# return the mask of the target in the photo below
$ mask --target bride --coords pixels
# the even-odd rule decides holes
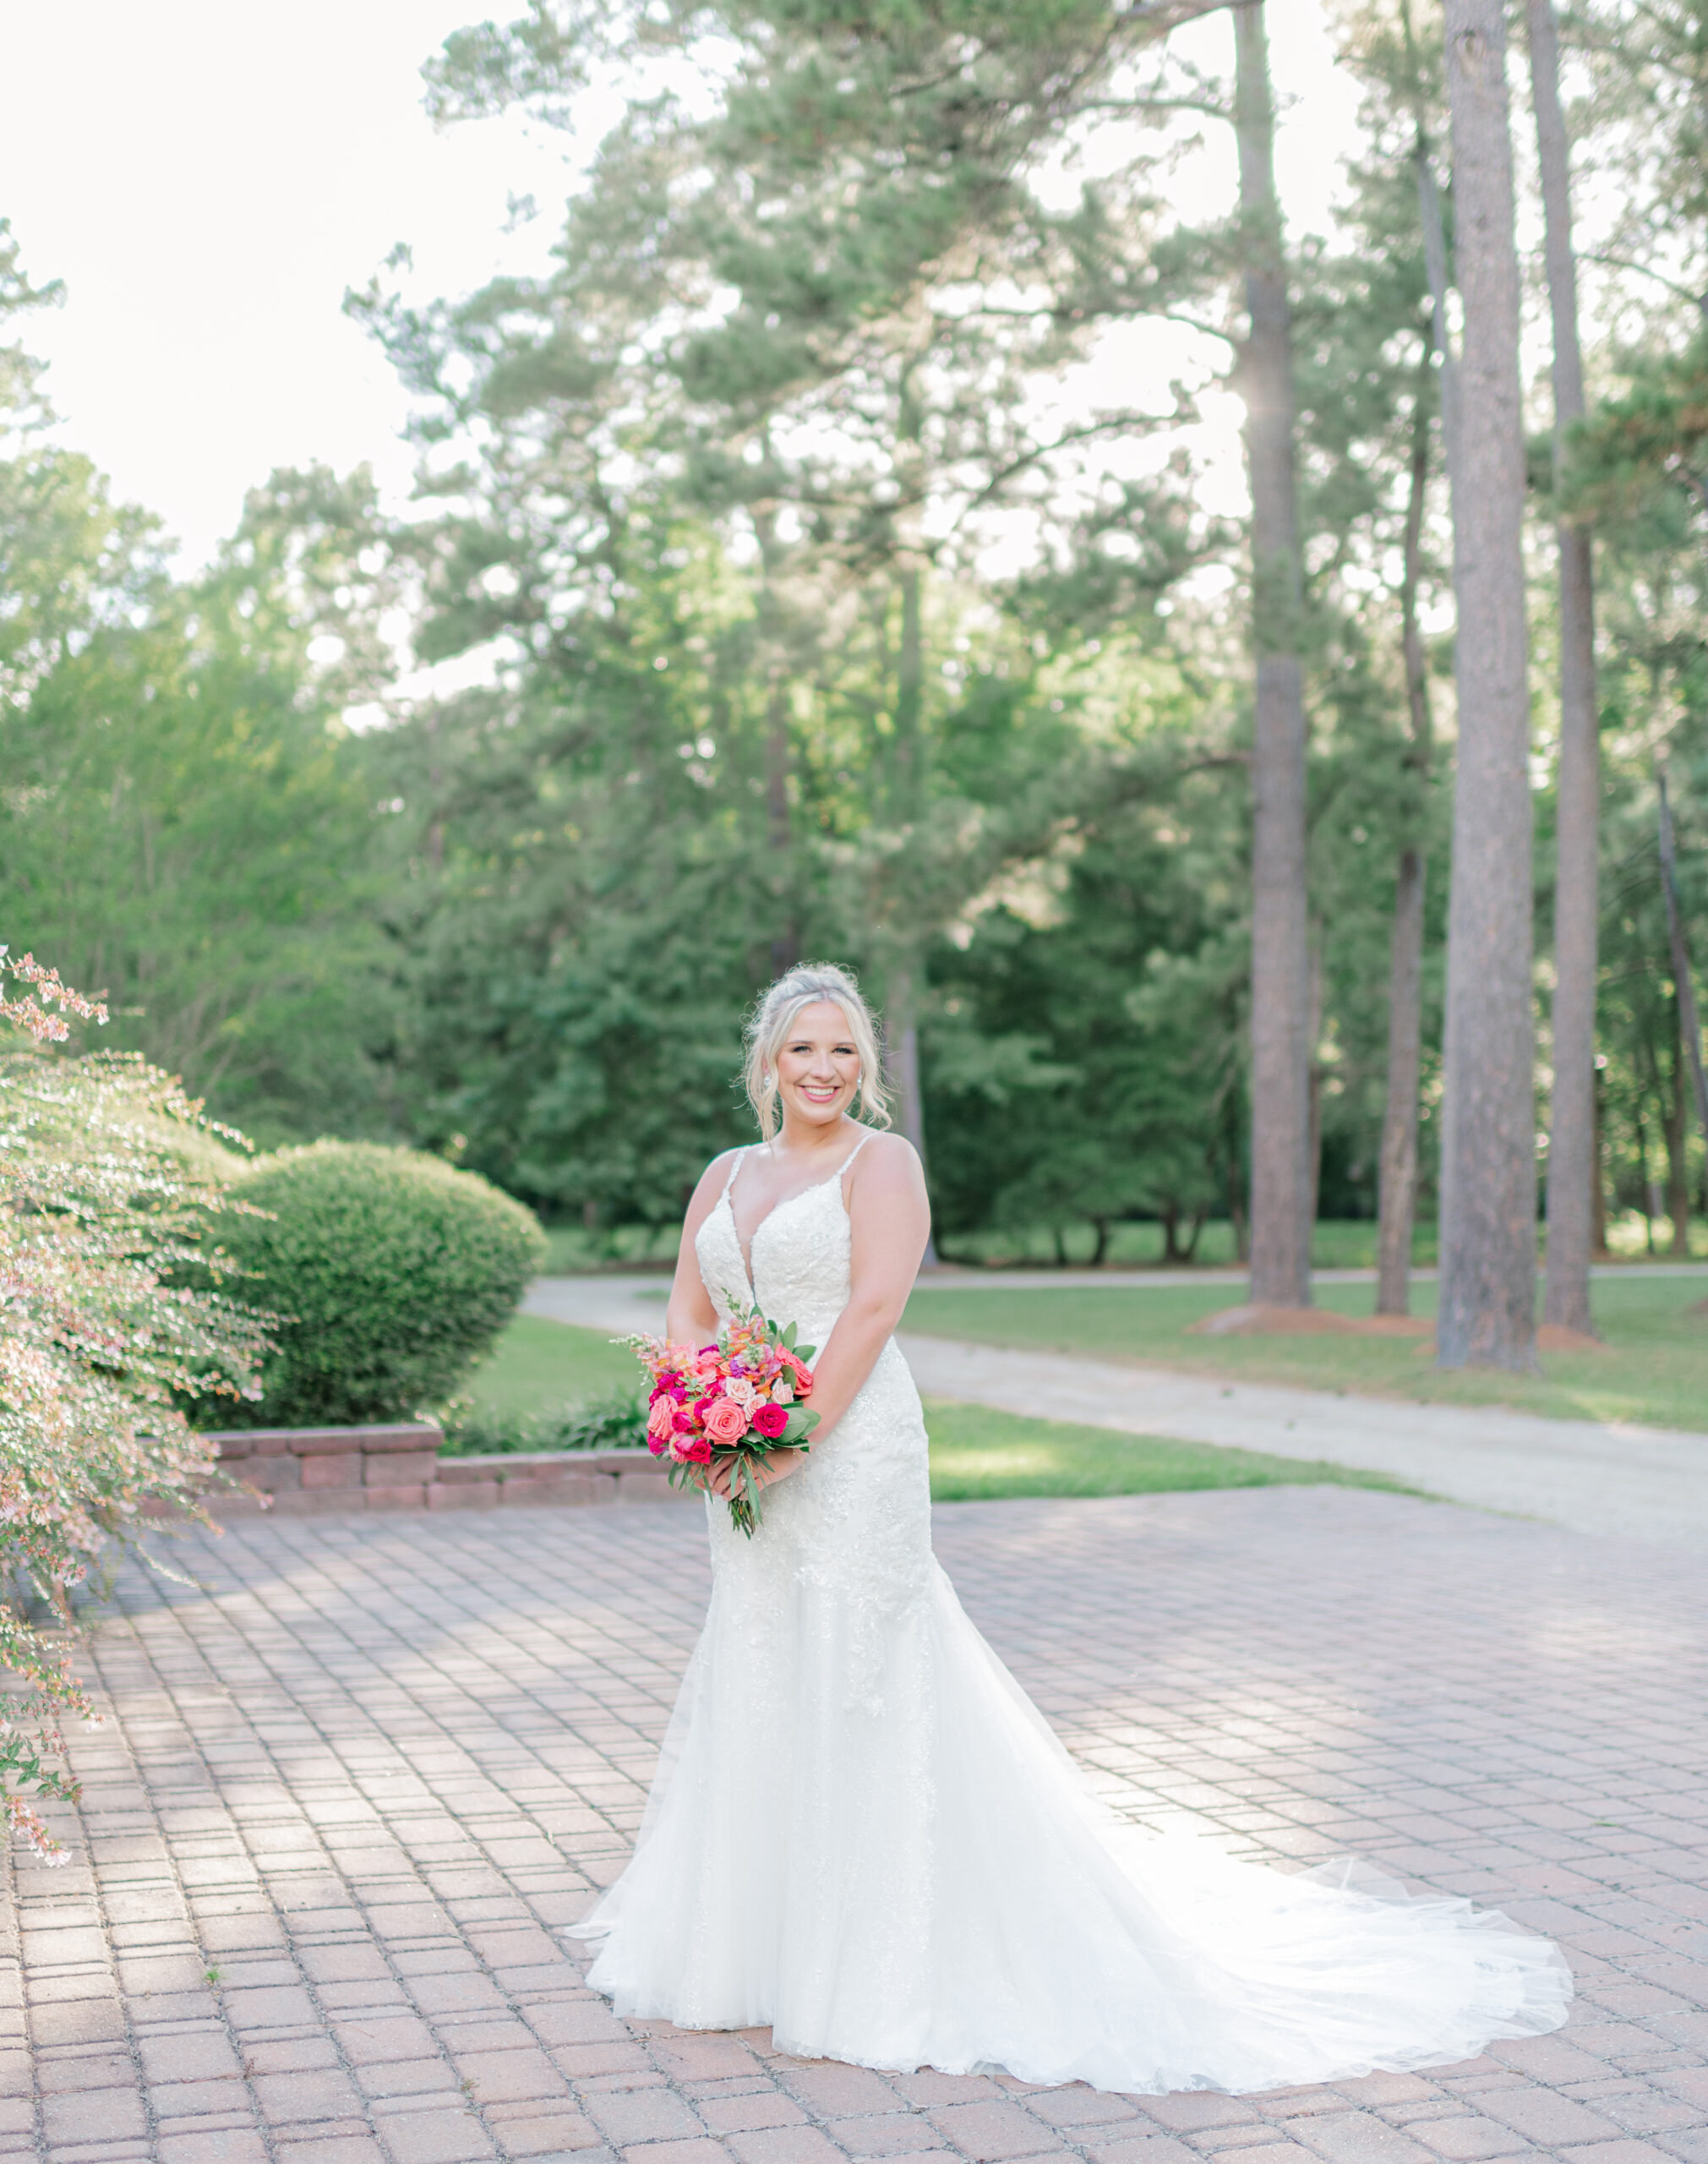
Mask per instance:
[[[892,1337],[926,1241],[929,1210],[919,1160],[904,1139],[873,1131],[886,1118],[873,1023],[851,975],[810,964],[792,970],[766,994],[751,1022],[745,1081],[765,1142],[715,1160],[689,1206],[668,1316],[671,1340],[703,1343],[734,1311],[752,1305],[816,1346],[811,1446],[768,1458],[762,1524],[750,1542],[712,1501],[712,1598],[670,1724],[633,1860],[576,1933],[603,1941],[588,1979],[621,2013],[703,2030],[771,2026],[779,2050],[889,2069],[1003,2070],[1034,2084],[1083,2081],[1113,2091],[1255,2090],[1466,2060],[1492,2040],[1541,2034],[1563,2022],[1572,1983],[1558,1950],[1460,1899],[1416,1898],[1358,1866],[1300,1877],[1236,1861],[1195,1836],[1149,1836],[1099,1802],[1045,1722],[966,1617],[930,1549],[926,1428],[909,1369]]]

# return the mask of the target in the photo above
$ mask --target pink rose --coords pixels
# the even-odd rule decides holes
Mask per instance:
[[[675,1406],[670,1397],[663,1395],[653,1402],[646,1424],[649,1447],[654,1455],[661,1454],[674,1427]]]
[[[674,1440],[672,1446],[674,1455],[679,1462],[700,1465],[709,1463],[712,1457],[712,1443],[707,1436],[679,1435]]]
[[[788,1424],[789,1414],[782,1405],[769,1403],[759,1407],[752,1415],[752,1425],[758,1433],[768,1439],[774,1440],[783,1434]]]
[[[704,1429],[712,1443],[721,1445],[733,1445],[739,1440],[748,1428],[748,1418],[742,1407],[728,1396],[720,1396],[711,1401],[702,1416]]]

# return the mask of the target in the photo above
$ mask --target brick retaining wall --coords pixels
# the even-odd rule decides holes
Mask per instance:
[[[268,1515],[299,1516],[374,1510],[436,1510],[529,1505],[590,1506],[695,1499],[690,1491],[671,1489],[661,1465],[645,1449],[441,1457],[442,1432],[434,1425],[419,1423],[338,1429],[231,1431],[212,1434],[223,1468],[249,1488],[271,1495],[270,1509],[256,1495],[217,1490],[207,1498],[211,1513],[221,1520]]]

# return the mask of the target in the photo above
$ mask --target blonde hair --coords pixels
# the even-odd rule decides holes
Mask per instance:
[[[829,963],[801,963],[784,974],[762,995],[751,1013],[745,1030],[747,1050],[742,1079],[763,1139],[769,1142],[778,1129],[777,1063],[781,1050],[801,1012],[821,1001],[840,1007],[860,1061],[859,1115],[873,1125],[887,1128],[890,1121],[876,1023],[852,972]]]

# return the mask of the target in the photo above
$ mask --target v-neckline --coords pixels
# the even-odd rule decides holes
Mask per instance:
[[[756,1305],[757,1301],[752,1265],[752,1254],[758,1234],[780,1211],[807,1196],[840,1182],[852,1161],[851,1155],[825,1178],[798,1190],[772,1205],[755,1225],[744,1250],[738,1220],[734,1208],[732,1190],[740,1168],[738,1165],[719,1201],[729,1216],[732,1234],[743,1268],[746,1288]]]

